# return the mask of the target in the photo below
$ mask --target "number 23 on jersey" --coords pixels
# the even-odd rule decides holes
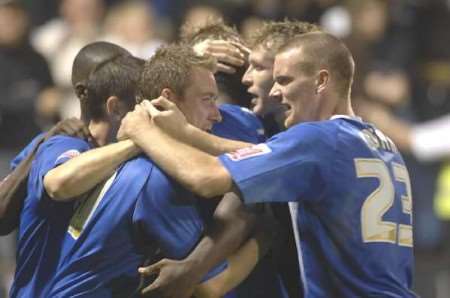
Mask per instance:
[[[383,220],[383,216],[392,208],[395,200],[395,189],[393,180],[390,175],[388,165],[382,160],[375,158],[357,158],[354,160],[357,177],[362,179],[367,178],[376,178],[379,183],[378,187],[364,200],[361,210],[361,222],[362,238],[365,243],[376,242],[384,242],[396,244],[400,246],[413,247],[413,237],[411,224],[403,224],[396,222]],[[405,185],[405,192],[401,197],[402,212],[408,215],[412,224],[412,203],[410,182],[408,172],[405,166],[394,162],[389,165],[391,166],[394,180]]]

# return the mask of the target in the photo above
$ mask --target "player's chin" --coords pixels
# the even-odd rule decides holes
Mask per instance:
[[[263,116],[264,112],[263,106],[261,105],[260,101],[256,101],[254,105],[253,104],[252,109],[253,113],[259,116]]]
[[[296,124],[294,119],[292,115],[293,114],[289,112],[291,111],[286,111],[288,112],[285,112],[286,117],[284,123],[285,127],[288,128]]]
[[[202,128],[203,131],[211,132],[212,128],[214,123],[207,123],[209,124],[205,124]]]

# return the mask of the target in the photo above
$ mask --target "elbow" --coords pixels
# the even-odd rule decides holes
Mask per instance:
[[[66,184],[68,183],[62,178],[60,178],[50,172],[44,177],[44,187],[46,192],[51,199],[57,201],[65,201],[69,200],[72,196],[71,195],[67,190]]]
[[[226,193],[231,187],[231,181],[230,177],[222,172],[206,173],[208,172],[199,171],[196,173],[194,173],[193,178],[190,185],[188,186],[191,191],[200,196],[206,198],[214,198],[222,195]],[[228,183],[230,186],[228,187]]]
[[[223,191],[222,183],[220,177],[216,174],[209,174],[204,172],[195,174],[193,178],[189,187],[192,191],[194,193],[204,198],[210,199],[216,197],[225,193],[227,191]]]

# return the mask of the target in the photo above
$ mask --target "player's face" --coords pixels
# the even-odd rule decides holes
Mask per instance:
[[[307,75],[302,67],[304,60],[300,49],[292,49],[276,56],[274,66],[274,78],[275,82],[270,94],[280,94],[281,104],[285,106],[286,110],[285,115],[286,115],[285,126],[289,127],[300,122],[312,121],[316,121],[318,116],[320,101],[316,93],[316,75]]]
[[[182,100],[178,101],[177,105],[182,112],[183,112],[189,123],[203,130],[210,130],[215,122],[221,122],[221,116],[216,103],[218,92],[213,73],[205,68],[195,67],[191,72],[190,82],[187,88],[185,89]]]
[[[260,116],[264,116],[269,113],[273,112],[280,108],[279,101],[269,97],[269,93],[273,84],[273,69],[274,55],[261,46],[256,48],[249,54],[249,66],[242,79],[243,84],[248,85],[248,92],[253,95],[252,104],[254,113]]]

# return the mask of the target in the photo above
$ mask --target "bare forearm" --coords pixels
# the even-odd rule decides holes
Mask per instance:
[[[44,185],[49,195],[56,200],[67,200],[78,196],[86,192],[112,174],[121,163],[138,154],[139,151],[132,141],[127,140],[88,151],[72,159],[48,172],[44,179]]]
[[[263,225],[257,227],[255,234],[249,239],[237,250],[227,258],[228,262],[227,269],[212,279],[198,286],[196,293],[200,297],[221,297],[240,284],[251,272],[259,261],[268,251],[273,240],[273,234],[268,231]]]
[[[137,136],[132,140],[163,169],[185,187],[195,193],[206,198],[211,198],[226,193],[231,189],[232,183],[231,178],[226,170],[217,158],[172,138],[168,135],[157,129],[153,129],[144,135]]]
[[[203,276],[215,266],[226,259],[230,255],[235,252],[240,245],[247,239],[254,227],[256,216],[252,213],[248,212],[238,196],[233,193],[227,193],[221,201],[215,211],[211,225],[207,229],[205,236],[186,259],[192,264],[192,272],[196,272],[201,277]]]

